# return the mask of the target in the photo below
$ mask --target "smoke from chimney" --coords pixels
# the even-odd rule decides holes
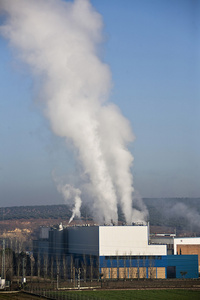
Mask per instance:
[[[117,224],[118,216],[117,206],[120,205],[128,224],[134,221],[143,221],[148,214],[145,205],[138,198],[134,203],[134,192],[131,168],[134,159],[127,146],[134,138],[128,121],[116,106],[108,101],[109,93],[112,86],[110,68],[99,59],[99,48],[103,40],[102,33],[102,17],[97,13],[88,0],[77,0],[70,2],[59,0],[0,0],[0,11],[5,14],[4,23],[1,27],[1,34],[9,40],[18,58],[29,66],[34,79],[40,82],[40,89],[38,97],[40,97],[44,107],[44,115],[48,118],[53,132],[72,144],[76,150],[78,163],[83,171],[80,177],[81,183],[79,187],[72,187],[70,183],[58,183],[58,190],[63,194],[66,201],[74,199],[75,203],[72,218],[76,215],[80,216],[81,197],[90,199],[90,208],[96,221],[110,223],[112,219]]]

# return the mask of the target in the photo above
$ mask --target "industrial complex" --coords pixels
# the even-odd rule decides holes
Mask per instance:
[[[199,274],[198,255],[200,252],[200,238],[182,239],[171,236],[170,242],[166,243],[163,241],[164,237],[157,238],[157,244],[154,238],[150,238],[149,225],[145,225],[137,224],[121,226],[91,226],[87,225],[81,226],[68,226],[64,228],[61,223],[59,226],[50,228],[41,227],[39,240],[34,241],[34,256],[41,256],[47,253],[50,259],[55,262],[64,257],[68,260],[68,266],[73,260],[73,265],[77,268],[83,268],[87,264],[90,270],[93,270],[93,277],[104,279],[123,279],[146,278],[198,278]],[[168,252],[169,244],[173,251]],[[82,274],[87,271],[82,270]]]

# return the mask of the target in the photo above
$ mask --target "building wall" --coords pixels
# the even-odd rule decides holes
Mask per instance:
[[[51,229],[49,232],[49,253],[50,257],[55,257],[53,258],[60,257],[65,253],[64,236],[64,232],[63,230]]]
[[[156,244],[166,244],[166,245],[170,244],[174,245],[174,237],[170,237],[156,236],[151,236],[150,239],[151,243]]]
[[[81,254],[94,255],[98,255],[99,243],[99,227],[97,226],[78,226],[74,227],[69,227],[67,228],[68,236],[68,253],[71,254],[78,254],[83,255]]]
[[[172,267],[175,266],[176,268],[176,278],[198,278],[198,256],[196,255],[169,255],[171,256],[166,256],[166,264],[168,267]]]
[[[38,254],[39,256],[48,255],[49,251],[49,241],[47,240],[42,239],[40,240],[34,240],[33,243],[33,253],[34,257],[38,257]]]
[[[101,268],[102,279],[128,279],[145,278],[158,279],[158,278],[162,279],[166,278],[165,275],[165,268],[160,267],[156,268],[157,267],[152,268],[138,267],[140,268],[132,267],[129,267],[125,268]],[[148,276],[147,274],[148,271]]]
[[[167,255],[167,249],[166,245],[148,245],[148,226],[77,226],[75,227],[67,227],[68,237],[68,254],[75,254],[98,255],[102,256],[125,255]]]
[[[198,259],[197,255],[183,255],[179,256],[166,256],[144,257],[131,257],[127,258],[113,257],[114,258],[100,256],[99,260],[100,275],[104,278],[139,278],[198,278]]]
[[[199,274],[200,272],[200,237],[196,237],[198,238],[175,238],[174,241],[174,254],[182,254],[189,255],[194,254],[198,255],[198,262]]]
[[[167,255],[167,250],[166,245],[148,245],[148,226],[99,226],[99,256],[124,255]]]
[[[198,262],[199,274],[200,272],[200,245],[177,245],[177,253],[182,255],[186,255],[197,254],[198,256]]]
[[[157,267],[156,272],[157,272],[156,277],[157,278],[161,279],[165,279],[166,277],[166,268],[164,267]]]
[[[174,236],[158,236],[152,235],[150,238],[151,245],[152,244],[163,245],[167,245],[167,254],[169,255],[173,255],[174,253]]]
[[[198,238],[174,238],[174,254],[180,254],[178,253],[177,252],[177,245],[199,245],[200,247],[200,237],[196,237]]]
[[[48,239],[49,237],[49,235],[50,227],[40,227],[39,232],[39,239]]]

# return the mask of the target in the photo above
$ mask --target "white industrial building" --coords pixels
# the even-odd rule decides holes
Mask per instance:
[[[75,259],[80,259],[80,262],[86,259],[89,265],[96,267],[97,273],[101,278],[108,279],[117,279],[150,278],[182,278],[182,274],[186,274],[187,278],[198,278],[198,257],[189,255],[179,255],[178,258],[173,255],[167,255],[167,245],[150,244],[149,237],[149,225],[133,225],[131,226],[83,226],[67,227],[67,235],[68,255],[73,255]]]
[[[146,224],[142,226],[84,226],[68,227],[68,253],[103,256],[123,256],[127,255],[136,256],[148,256],[167,255],[167,249],[166,245],[149,245],[149,228]]]

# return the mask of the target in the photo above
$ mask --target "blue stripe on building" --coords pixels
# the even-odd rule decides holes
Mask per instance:
[[[110,268],[128,268],[132,267],[139,268],[146,268],[146,278],[148,278],[148,269],[151,268],[165,268],[165,278],[198,278],[198,255],[168,255],[164,256],[155,256],[147,257],[149,256],[139,257],[127,257],[129,256],[121,257],[111,257],[99,256],[99,262],[100,274],[102,269],[103,268],[108,268],[110,273]],[[156,279],[157,277],[157,269],[156,270]],[[118,275],[118,270],[117,273]]]

